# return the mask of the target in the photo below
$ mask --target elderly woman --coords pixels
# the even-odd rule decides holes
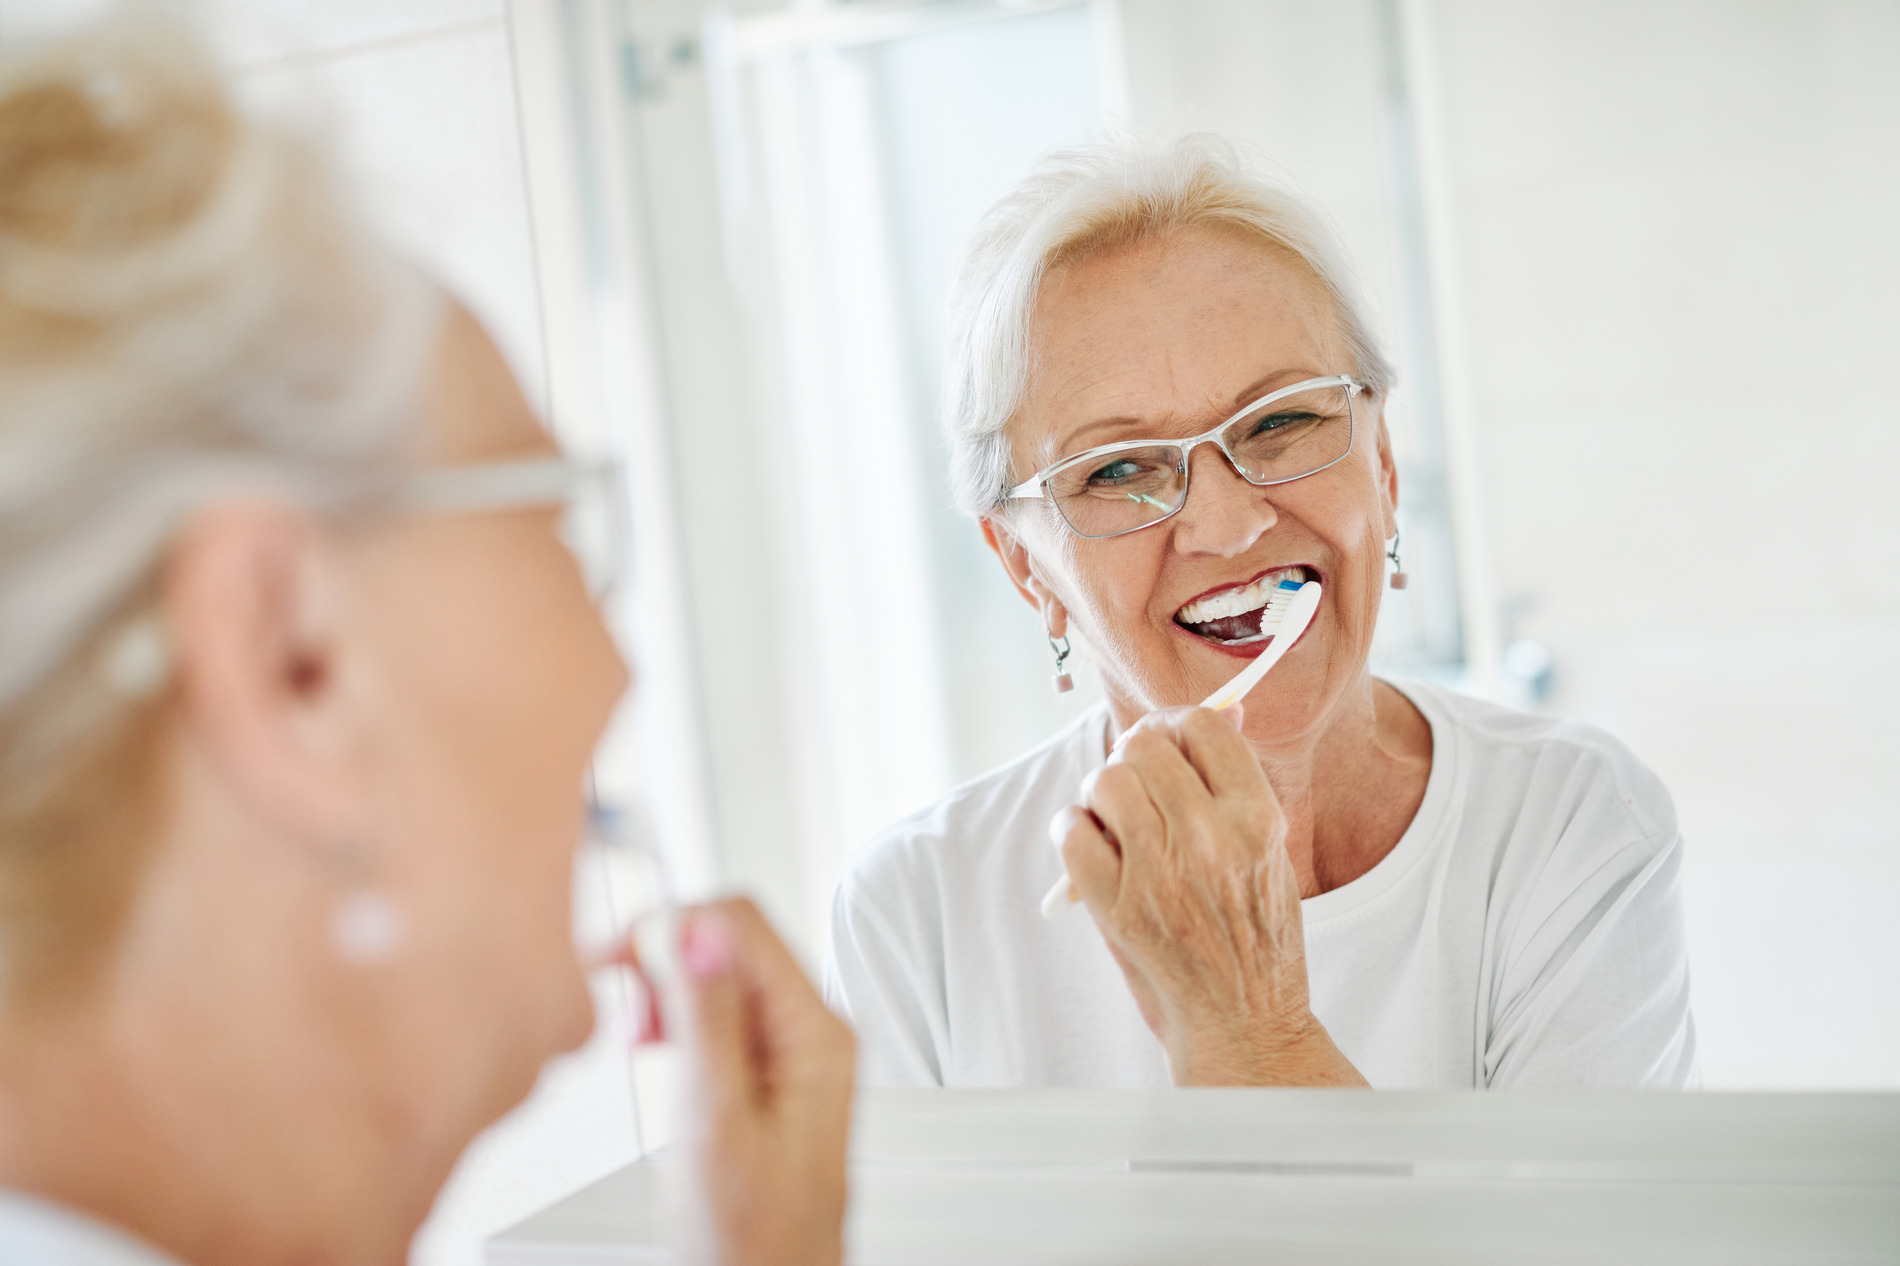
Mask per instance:
[[[1617,741],[1587,726],[1512,712],[1429,685],[1376,679],[1367,667],[1401,491],[1382,411],[1391,377],[1322,219],[1292,195],[1244,169],[1219,140],[1201,136],[1158,147],[1122,141],[1054,156],[997,206],[980,229],[957,291],[946,394],[957,494],[1063,658],[1074,635],[1092,651],[1107,701],[1028,754],[890,828],[858,857],[835,896],[828,998],[856,1027],[871,1083],[956,1086],[1225,1084],[1480,1087],[1560,1083],[1685,1086],[1697,1078],[1679,890],[1681,842],[1668,793]],[[1286,579],[1322,585],[1318,615],[1243,707],[1220,715],[1193,707],[1260,654],[1267,592]],[[1065,870],[1090,917],[1043,918],[1037,902]]]
[[[560,530],[562,498],[578,486],[479,326],[359,230],[311,145],[235,112],[216,74],[175,31],[133,22],[0,64],[0,1261],[134,1263],[398,1262],[465,1144],[530,1090],[545,1059],[586,1037],[592,1009],[572,940],[569,899],[590,752],[628,678]],[[696,1126],[708,1203],[707,1260],[838,1262],[852,1041],[749,905],[701,908],[685,923],[684,986],[704,1090]]]

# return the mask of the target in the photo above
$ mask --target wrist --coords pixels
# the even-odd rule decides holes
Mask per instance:
[[[1323,1025],[1309,1013],[1296,1022],[1275,1024],[1269,1031],[1204,1033],[1188,1036],[1168,1050],[1169,1066],[1176,1086],[1314,1086],[1366,1084],[1335,1046]]]

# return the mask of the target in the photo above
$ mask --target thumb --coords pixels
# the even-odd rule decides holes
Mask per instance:
[[[681,976],[687,993],[693,1051],[714,1121],[749,1103],[755,1096],[758,1078],[754,1069],[744,986],[734,967],[734,936],[728,920],[717,910],[703,909],[688,912],[681,934]]]

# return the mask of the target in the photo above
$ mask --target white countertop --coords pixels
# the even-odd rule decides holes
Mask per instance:
[[[1900,1094],[1769,1095],[1611,1091],[1393,1092],[1213,1089],[1185,1091],[868,1091],[860,1095],[853,1148],[851,1260],[861,1266],[907,1263],[1492,1263],[1900,1263]],[[489,1241],[490,1266],[665,1262],[668,1161],[656,1157],[624,1168]]]

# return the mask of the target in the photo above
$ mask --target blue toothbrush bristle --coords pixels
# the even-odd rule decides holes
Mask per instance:
[[[1284,579],[1278,583],[1277,588],[1284,590],[1299,590],[1302,586],[1303,582],[1291,579]]]

